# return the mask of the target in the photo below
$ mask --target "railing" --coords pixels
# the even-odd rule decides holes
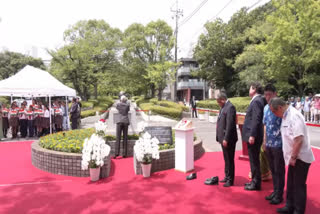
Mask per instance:
[[[180,76],[187,75],[187,76],[191,75],[191,70],[196,70],[199,68],[191,67],[180,67],[177,72],[177,76],[179,77]]]
[[[181,81],[183,82],[178,82],[177,84],[177,88],[178,90],[190,88],[191,89],[203,89],[204,87],[204,82],[194,81]]]

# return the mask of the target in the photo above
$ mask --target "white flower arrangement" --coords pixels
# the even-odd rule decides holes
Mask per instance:
[[[96,134],[93,134],[90,138],[86,138],[84,142],[82,153],[82,160],[81,164],[82,166],[82,170],[85,170],[89,168],[96,168],[100,167],[104,165],[104,158],[108,156],[110,152],[110,146],[109,146],[105,144],[105,140],[100,136]]]
[[[142,137],[139,138],[139,140],[137,140],[135,144],[134,149],[135,154],[138,161],[144,164],[148,164],[152,162],[152,159],[159,159],[159,148],[158,143],[159,145],[159,141],[158,139],[154,137],[151,140],[151,135],[147,132],[145,133],[144,133]]]
[[[99,121],[95,123],[95,127],[96,133],[100,136],[104,137],[107,133],[107,124],[105,122]]]

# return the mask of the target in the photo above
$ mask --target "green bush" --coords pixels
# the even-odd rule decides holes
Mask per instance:
[[[172,108],[168,107],[156,106],[157,105],[153,106],[152,106],[150,110],[151,110],[153,114],[154,113],[171,118],[173,119],[177,119],[177,120],[181,119],[182,111],[179,109]]]
[[[94,107],[98,105],[99,101],[96,99],[90,99],[87,101],[93,103],[93,105]]]
[[[247,109],[250,103],[251,99],[250,97],[235,97],[229,99],[232,104],[236,107],[237,112],[246,112]],[[204,101],[199,101],[197,104],[197,106],[201,108],[205,108],[219,110],[220,108],[216,100],[202,100]]]
[[[149,110],[155,105],[151,103],[142,103],[141,105],[140,103],[140,108],[143,110]]]
[[[217,113],[213,112],[211,112],[210,111],[209,116],[217,116]]]
[[[42,137],[39,140],[39,145],[44,148],[47,149],[57,151],[73,153],[81,153],[83,147],[84,139],[89,137],[96,131],[92,128],[88,129],[83,129],[60,132]]]
[[[47,149],[57,151],[72,153],[81,153],[82,151],[83,145],[85,138],[89,138],[95,132],[94,128],[91,128],[87,129],[83,129],[75,130],[60,132],[42,137],[39,140],[39,145],[44,148]],[[106,141],[115,141],[117,137],[110,135],[106,135],[105,138]],[[128,135],[128,139],[131,140],[135,140],[139,139],[139,137],[136,133],[132,135]]]
[[[82,101],[81,104],[82,104],[82,108],[93,108],[94,107],[94,103],[89,101]]]
[[[95,116],[96,114],[96,109],[91,109],[89,110],[81,111],[81,118],[85,118],[91,116]]]
[[[140,106],[140,104],[145,103],[149,103],[149,99],[146,99],[142,97],[136,100],[137,107],[138,106]]]

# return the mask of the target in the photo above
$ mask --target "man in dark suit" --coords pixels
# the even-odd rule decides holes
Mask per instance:
[[[252,99],[246,113],[246,115],[242,131],[242,137],[243,141],[247,142],[249,158],[250,160],[250,165],[252,176],[252,181],[245,184],[245,190],[261,190],[261,178],[260,163],[259,156],[261,147],[263,140],[264,132],[262,120],[263,120],[263,110],[266,103],[265,99],[262,96],[263,91],[262,86],[258,83],[252,83],[250,87],[249,94]]]
[[[190,100],[190,104],[192,108],[192,118],[196,117],[197,119],[197,109],[195,97],[193,96]]]
[[[119,102],[116,107],[119,113],[119,119],[117,123],[116,132],[116,143],[115,154],[114,158],[117,158],[115,157],[119,156],[120,150],[120,146],[121,136],[123,132],[123,149],[124,153],[122,157],[125,158],[127,155],[127,148],[128,132],[129,120],[128,113],[130,110],[130,106],[127,102],[127,98],[123,95],[122,95]]]
[[[220,143],[222,148],[225,164],[225,178],[219,182],[226,183],[222,186],[227,187],[234,185],[235,167],[234,160],[236,143],[238,139],[237,133],[236,122],[236,109],[233,105],[227,98],[225,93],[221,92],[217,98],[217,102],[221,108],[218,118],[217,122],[216,131],[216,141]]]

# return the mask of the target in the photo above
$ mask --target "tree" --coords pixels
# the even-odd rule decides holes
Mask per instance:
[[[114,83],[111,77],[116,75],[120,66],[119,60],[121,39],[122,34],[120,30],[115,28],[111,28],[104,20],[91,20],[87,21],[80,21],[64,32],[64,40],[66,45],[55,51],[49,51],[49,52],[53,58],[51,70],[65,82],[70,82],[84,100],[88,99],[91,91],[93,89],[95,97],[97,97],[99,85],[103,86],[99,88],[105,88],[105,86]],[[115,84],[114,87],[118,87]]]
[[[15,74],[20,70],[27,65],[29,65],[45,70],[46,68],[43,62],[40,58],[35,58],[18,53],[14,52],[4,51],[6,52],[0,53],[0,78],[2,79],[6,79]]]
[[[158,68],[167,65],[166,61],[170,61],[172,57],[171,52],[174,42],[173,30],[167,23],[161,20],[156,21],[152,21],[145,26],[135,23],[129,26],[124,33],[123,45],[124,49],[123,57],[123,61],[126,68],[127,75],[131,78],[131,84],[127,85],[132,89],[136,87],[136,91],[144,91],[146,94],[148,88],[151,92],[151,96],[154,98],[156,87],[154,82],[148,73],[147,68],[150,71]]]
[[[145,77],[150,83],[154,84],[155,88],[158,92],[158,101],[162,100],[162,93],[165,88],[168,84],[172,84],[175,78],[175,75],[178,64],[173,62],[166,61],[162,63],[150,64],[147,69],[147,74]]]
[[[320,57],[320,44],[319,40],[320,30],[320,2],[316,0],[301,0],[297,1],[283,0],[274,0],[273,4],[276,9],[276,11],[267,17],[267,21],[274,26],[275,30],[271,35],[266,37],[266,42],[260,47],[264,54],[265,61],[268,67],[266,71],[269,77],[277,80],[277,85],[281,92],[289,91],[293,94],[301,96],[311,88],[320,89],[319,67]]]

